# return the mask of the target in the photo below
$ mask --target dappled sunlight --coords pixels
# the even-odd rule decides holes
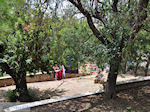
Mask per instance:
[[[75,99],[64,101],[59,102],[51,104],[45,105],[38,107],[32,108],[32,112],[37,112],[44,111],[48,109],[49,111],[50,112],[60,112],[58,111],[65,112],[67,111],[72,112],[88,112],[103,111],[108,112],[112,111],[113,112],[120,111],[124,112],[133,111],[139,112],[144,111],[149,111],[150,109],[150,95],[143,91],[144,90],[142,89],[146,90],[150,89],[150,87],[148,86],[144,87],[143,87],[135,89],[126,90],[119,93],[118,94],[116,98],[112,100],[105,99],[102,94],[97,95],[93,95],[85,97]],[[135,94],[135,92],[139,92],[143,90],[142,96],[138,94]]]

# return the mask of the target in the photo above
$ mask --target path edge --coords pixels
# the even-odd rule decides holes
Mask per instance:
[[[25,109],[32,108],[38,106],[49,104],[56,102],[67,100],[78,98],[87,96],[96,94],[100,94],[104,93],[104,90],[99,90],[95,91],[89,92],[78,94],[73,95],[69,96],[66,96],[55,98],[43,100],[33,102],[19,105],[14,106],[4,109],[4,112],[12,112]],[[119,86],[121,87],[123,85],[133,84],[137,83],[141,83],[146,82],[146,84],[140,84],[142,87],[142,85],[144,86],[150,84],[150,76],[146,76],[148,77],[142,77],[135,79],[133,79],[125,81],[121,81],[117,82],[116,86],[118,87]],[[128,89],[128,87],[125,88]],[[134,85],[133,87],[135,87]]]

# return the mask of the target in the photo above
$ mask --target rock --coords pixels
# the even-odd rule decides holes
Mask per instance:
[[[106,82],[103,74],[98,74],[95,78],[94,83],[96,83],[105,84]]]

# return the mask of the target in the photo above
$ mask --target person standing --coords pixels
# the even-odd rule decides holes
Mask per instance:
[[[65,68],[63,64],[62,66],[62,73],[64,79],[65,77]]]
[[[56,63],[54,67],[53,66],[54,72],[54,79],[57,80],[59,75],[59,68]]]

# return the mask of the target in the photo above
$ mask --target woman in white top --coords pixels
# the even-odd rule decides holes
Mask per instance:
[[[62,70],[63,78],[65,78],[65,68],[63,64],[62,66]]]

